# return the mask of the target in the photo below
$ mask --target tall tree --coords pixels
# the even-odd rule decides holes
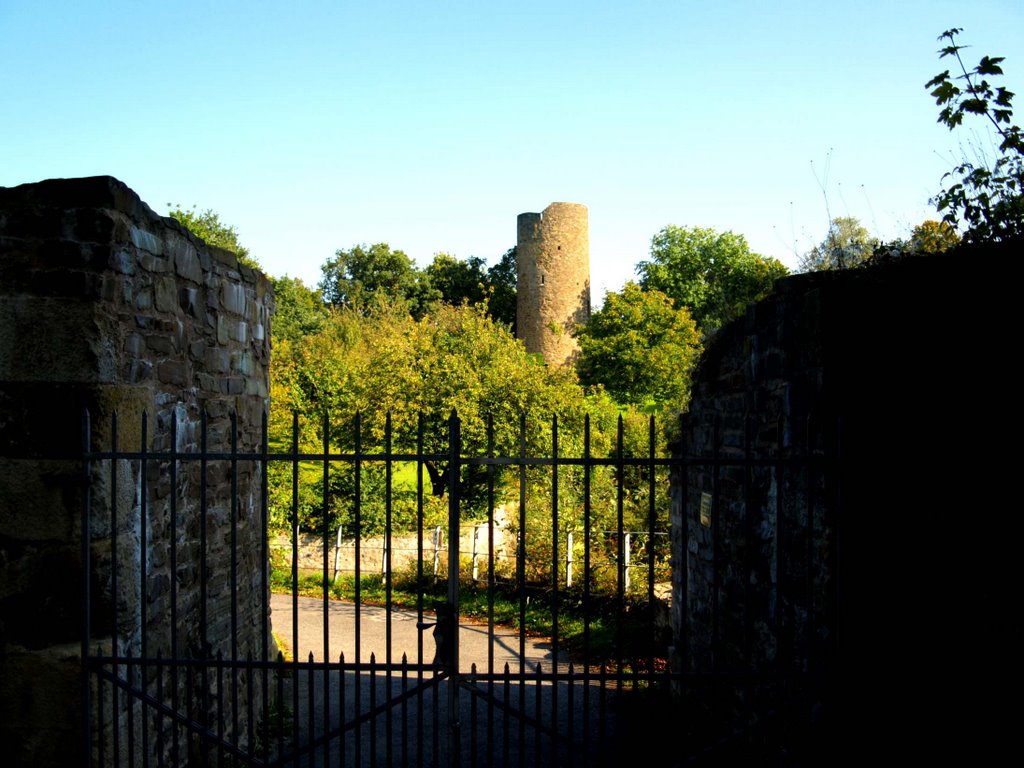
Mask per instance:
[[[671,299],[659,290],[644,290],[634,282],[627,282],[621,293],[607,292],[602,306],[579,331],[580,354],[576,365],[583,385],[602,385],[618,402],[661,409],[665,407],[682,410],[687,406],[692,372],[703,348],[695,322],[685,308],[675,308]]]
[[[707,336],[742,313],[747,305],[760,299],[770,291],[775,280],[788,274],[787,268],[779,260],[752,253],[744,236],[730,232],[718,232],[710,228],[668,226],[658,232],[651,240],[651,258],[636,265],[643,289],[660,291],[674,300],[675,306],[687,308],[703,334]]]
[[[396,299],[406,302],[411,313],[419,317],[431,302],[437,300],[439,294],[431,288],[428,277],[416,268],[412,259],[401,250],[393,250],[386,242],[371,245],[357,245],[347,250],[338,250],[335,255],[321,266],[322,277],[319,286],[325,301],[332,305],[364,311],[378,301]]]
[[[800,259],[800,271],[822,271],[855,267],[870,259],[879,241],[871,235],[856,217],[836,217],[831,222],[824,240]]]
[[[326,323],[328,311],[319,290],[307,287],[301,279],[285,276],[270,279],[274,287],[275,307],[271,328],[274,341],[281,339],[288,339],[293,342],[300,342],[303,338],[320,332]]]

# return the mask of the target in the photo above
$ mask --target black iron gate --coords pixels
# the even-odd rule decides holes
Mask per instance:
[[[389,427],[379,451],[363,451],[357,417],[353,450],[300,451],[296,428],[290,450],[270,451],[265,418],[259,450],[239,450],[234,418],[212,448],[206,416],[186,426],[172,413],[162,444],[149,439],[145,415],[130,450],[119,447],[116,415],[109,428],[110,445],[97,448],[85,417],[86,508],[82,520],[86,623],[83,631],[85,752],[89,765],[503,766],[617,764],[631,756],[659,754],[669,764],[691,764],[722,751],[722,733],[746,732],[795,711],[787,701],[805,702],[804,670],[713,665],[706,673],[687,659],[689,626],[670,632],[668,547],[657,543],[667,527],[668,472],[683,480],[684,530],[675,532],[679,552],[689,559],[691,528],[699,531],[705,510],[689,506],[685,485],[698,464],[717,477],[723,458],[657,455],[653,419],[644,451],[626,451],[621,419],[617,444],[603,455],[592,455],[588,422],[576,456],[561,456],[557,420],[549,426],[550,449],[542,456],[528,456],[524,420],[518,455],[463,455],[459,419],[451,416],[447,452],[428,453],[421,436],[414,451],[393,451]],[[413,605],[396,600],[392,502],[395,466],[415,467],[417,498],[416,600]],[[340,465],[353,477],[354,551],[352,593],[342,602],[331,595],[331,528],[327,525],[329,473]],[[322,565],[317,596],[300,595],[298,498],[300,467],[319,466],[323,479]],[[361,547],[361,481],[368,462],[385,469],[383,597],[367,597]],[[276,461],[288,468],[292,479],[290,580],[276,589],[270,566],[268,472]],[[424,476],[430,463],[444,467],[448,538],[442,588],[424,571]],[[486,575],[470,582],[459,545],[466,475],[474,473],[485,489]],[[495,521],[495,478],[509,472],[519,492],[513,520]],[[614,479],[606,503],[610,525],[598,526],[594,481],[602,470]],[[544,531],[527,512],[539,504],[528,489],[543,477]],[[508,534],[510,567],[503,572],[497,538],[502,526]],[[717,607],[712,605],[711,646],[730,646],[718,633]],[[745,471],[774,462],[759,462],[749,454],[731,462]],[[630,504],[646,522],[643,530],[628,531]],[[465,614],[465,590],[482,607],[471,621]],[[806,550],[812,553],[815,515],[806,515]],[[528,629],[539,612],[545,630],[539,639]],[[635,563],[629,545],[631,533],[643,540]],[[689,595],[686,575],[675,578],[676,594]],[[495,606],[513,607],[511,631]],[[726,572],[713,543],[712,573]],[[542,540],[542,565],[527,550]],[[467,651],[472,638],[483,639],[474,656]],[[570,526],[563,518],[567,504],[574,509]],[[566,534],[578,524],[576,545]]]

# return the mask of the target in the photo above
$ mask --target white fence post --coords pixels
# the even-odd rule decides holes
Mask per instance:
[[[631,534],[627,531],[624,535],[624,551],[623,555],[624,561],[624,591],[628,593],[630,589],[630,585],[631,539]]]
[[[472,545],[472,579],[474,583],[478,583],[478,566],[479,548],[478,548],[480,525],[476,524],[473,528]]]
[[[334,560],[334,570],[332,582],[336,584],[339,576],[342,539],[343,526],[339,524],[337,533],[336,546]]]
[[[566,556],[566,587],[571,589],[573,580],[573,530],[567,531]]]
[[[439,574],[440,555],[439,557],[441,538],[441,526],[439,525],[435,527],[433,538],[433,575],[436,580]]]

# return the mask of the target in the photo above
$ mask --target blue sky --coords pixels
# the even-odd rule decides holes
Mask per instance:
[[[425,266],[437,251],[494,262],[516,241],[516,215],[562,200],[589,206],[593,300],[635,278],[635,263],[648,257],[651,237],[665,225],[702,226],[744,234],[754,250],[790,264],[824,236],[830,214],[856,216],[877,236],[894,239],[935,213],[928,201],[961,151],[957,138],[936,122],[937,109],[922,85],[948,65],[936,57],[940,32],[961,26],[971,65],[983,54],[1006,56],[1004,85],[1019,93],[1017,123],[1024,119],[1024,4],[1020,0],[805,2],[483,2],[116,2],[0,0],[0,187],[58,177],[115,175],[158,212],[166,215],[169,203],[217,211],[272,276],[293,275],[314,286],[322,263],[340,248],[385,241]]]

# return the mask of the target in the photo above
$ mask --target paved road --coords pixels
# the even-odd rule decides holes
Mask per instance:
[[[328,601],[328,660],[336,662],[342,652],[346,662],[368,662],[372,653],[380,663],[388,662],[387,633],[389,614],[383,607],[360,605],[358,612],[353,602]],[[324,604],[321,598],[295,597],[298,618],[296,643],[292,595],[272,594],[271,599],[271,622],[275,633],[295,658],[305,661],[312,652],[314,661],[324,661]],[[488,670],[489,650],[493,648],[494,671],[500,672],[506,662],[514,673],[519,670],[520,642],[517,630],[496,625],[492,641],[489,641],[487,624],[463,619],[460,624],[459,639],[460,669],[468,671],[475,662],[479,671]],[[405,653],[410,663],[430,663],[435,652],[432,629],[418,630],[416,611],[393,608],[390,613],[391,635],[391,661],[400,663]],[[549,672],[552,661],[551,643],[548,639],[527,637],[524,642],[525,660],[528,669],[534,670],[539,662]],[[356,658],[356,625],[357,613],[359,621],[359,659]],[[424,621],[433,624],[435,617],[432,610],[424,613]],[[568,658],[560,652],[559,668],[567,667]]]
[[[298,671],[288,682],[285,698],[294,714],[293,730],[275,751],[290,764],[310,768],[335,764],[351,766],[412,765],[435,767],[450,765],[452,724],[456,723],[458,750],[464,765],[518,765],[521,756],[531,765],[594,765],[598,762],[588,746],[613,725],[604,714],[603,696],[576,683],[538,684],[528,677],[479,683],[461,689],[455,716],[450,708],[448,679],[435,677],[429,670],[404,680],[398,673],[372,675],[314,669]],[[327,654],[334,663],[343,651],[346,664],[356,660],[355,633],[357,614],[360,628],[359,662],[369,662],[371,652],[381,664],[387,660],[388,613],[384,608],[332,601],[327,604]],[[324,658],[324,605],[322,599],[298,597],[294,603],[290,595],[271,595],[272,622],[276,636],[301,660]],[[493,653],[494,672],[502,673],[506,661],[513,675],[519,671],[520,641],[515,630],[498,626],[489,642],[487,626],[465,621],[460,625],[460,669],[467,673],[475,662],[478,671],[488,670],[489,653]],[[419,631],[415,611],[393,610],[390,615],[392,661],[400,664],[403,652],[411,663],[432,661],[434,646],[431,630]],[[552,659],[550,643],[544,638],[525,639],[525,670],[534,673],[539,662],[549,672]],[[548,734],[569,732],[555,745]],[[567,660],[560,659],[559,670],[567,671]],[[433,622],[433,611],[423,620]]]

